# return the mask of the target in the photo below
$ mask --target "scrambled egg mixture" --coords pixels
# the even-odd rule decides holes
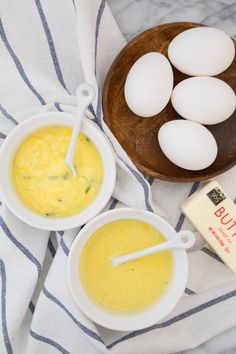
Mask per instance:
[[[17,192],[22,201],[32,210],[44,216],[57,217],[64,217],[78,213],[88,207],[96,197],[100,189],[103,178],[103,165],[101,157],[97,149],[91,140],[82,133],[79,134],[74,155],[73,163],[78,175],[74,177],[70,169],[64,162],[72,132],[72,128],[61,126],[50,126],[37,131],[25,139],[18,149],[13,160],[12,170],[13,174],[13,181]]]

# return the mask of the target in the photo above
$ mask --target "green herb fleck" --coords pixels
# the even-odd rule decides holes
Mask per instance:
[[[85,138],[87,142],[91,142],[90,138],[89,138],[86,136]]]
[[[54,216],[56,214],[53,212],[49,213],[44,214],[47,216]]]
[[[50,180],[54,180],[58,179],[58,176],[48,176],[49,181]]]
[[[32,178],[29,176],[23,176],[24,179],[30,180]]]
[[[62,199],[58,199],[58,202],[62,202]]]
[[[85,190],[85,194],[87,194],[91,188],[91,185],[89,185]]]
[[[93,183],[93,179],[91,179],[86,189],[85,190],[85,194],[87,194],[91,188]]]
[[[67,173],[63,174],[61,178],[65,180],[69,179],[70,175],[69,176],[69,172],[65,172]]]

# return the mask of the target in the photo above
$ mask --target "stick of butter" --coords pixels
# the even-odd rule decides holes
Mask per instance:
[[[225,193],[217,182],[213,181],[208,183],[199,191],[195,193],[184,202],[181,206],[183,212],[211,246],[222,260],[236,273],[236,206],[230,198]]]

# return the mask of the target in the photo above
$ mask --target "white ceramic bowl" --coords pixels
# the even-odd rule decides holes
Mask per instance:
[[[0,151],[0,166],[2,166],[0,176],[0,186],[2,198],[10,210],[20,219],[30,225],[41,229],[50,230],[64,230],[73,228],[82,225],[99,213],[104,208],[111,196],[113,191],[116,177],[116,168],[113,153],[109,143],[104,134],[99,130],[95,124],[87,119],[83,119],[81,131],[90,138],[95,145],[101,155],[104,171],[104,178],[99,193],[93,202],[84,210],[77,214],[66,217],[47,217],[39,214],[29,209],[19,198],[14,188],[12,178],[12,161],[18,147],[25,138],[33,132],[39,129],[47,126],[60,125],[73,127],[75,118],[71,115],[63,112],[49,112],[32,117],[19,124],[8,136],[2,145]]]
[[[79,265],[80,258],[83,248],[90,237],[94,232],[105,224],[120,219],[137,219],[148,223],[155,227],[164,235],[166,239],[170,239],[176,236],[176,231],[165,220],[151,212],[127,208],[123,208],[105,212],[101,214],[88,223],[78,234],[71,248],[68,260],[67,276],[70,290],[75,301],[85,315],[95,322],[105,327],[115,330],[125,331],[142,329],[152,325],[164,318],[177,304],[184,292],[186,286],[188,271],[188,264],[186,251],[183,249],[173,249],[174,263],[173,270],[170,282],[164,294],[152,305],[140,311],[127,313],[121,313],[110,311],[100,307],[92,301],[86,292],[83,286],[80,278]],[[183,234],[187,231],[182,231]]]

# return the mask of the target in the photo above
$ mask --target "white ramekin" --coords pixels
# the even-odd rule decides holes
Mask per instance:
[[[87,119],[83,119],[81,131],[90,138],[98,150],[102,158],[104,175],[102,184],[99,193],[93,202],[85,209],[79,213],[66,217],[47,217],[39,214],[29,209],[19,198],[15,190],[12,179],[12,161],[16,151],[22,141],[33,132],[41,128],[49,126],[58,125],[73,127],[75,119],[72,115],[62,112],[50,112],[34,116],[20,123],[8,136],[0,148],[0,164],[1,168],[0,179],[0,189],[1,195],[8,208],[20,219],[31,226],[46,230],[64,230],[74,228],[85,223],[96,215],[104,208],[111,196],[114,188],[116,176],[116,168],[113,153],[110,145],[106,137],[98,128],[95,124]]]
[[[172,249],[174,260],[173,270],[170,282],[164,294],[152,305],[140,311],[127,313],[120,313],[107,310],[99,306],[93,302],[86,292],[81,281],[79,269],[80,258],[83,248],[88,240],[94,232],[105,224],[116,220],[125,219],[137,219],[148,223],[155,227],[164,235],[166,239],[170,239],[176,236],[176,232],[169,223],[160,217],[150,212],[127,208],[122,208],[114,210],[108,211],[101,214],[89,222],[78,234],[71,248],[68,260],[67,275],[69,288],[75,301],[84,314],[89,318],[100,325],[110,329],[123,331],[143,329],[158,322],[171,312],[182,296],[186,286],[188,271],[188,263],[186,250],[182,249]],[[182,231],[183,234],[187,231]]]

